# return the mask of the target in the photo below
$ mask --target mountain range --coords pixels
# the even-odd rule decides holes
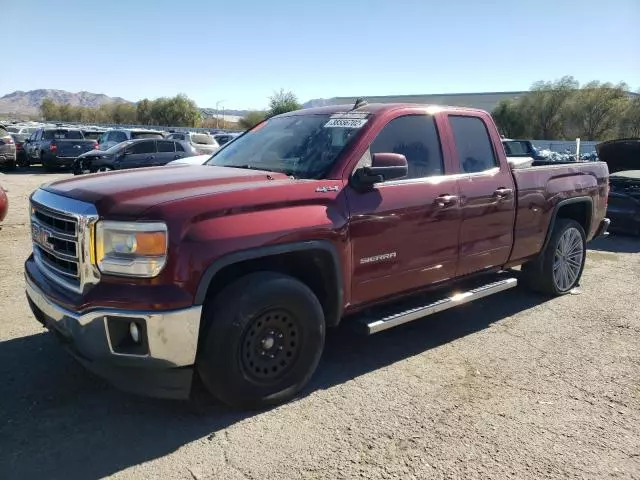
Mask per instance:
[[[61,90],[49,89],[39,89],[28,91],[16,91],[0,98],[0,113],[8,114],[29,115],[38,115],[41,103],[45,98],[49,98],[55,102],[74,106],[93,107],[98,107],[104,104],[113,103],[129,103],[125,99],[118,97],[110,97],[106,95],[82,91],[82,92],[73,93]]]
[[[28,91],[16,91],[0,97],[0,114],[22,116],[38,115],[40,106],[44,99],[48,98],[57,103],[66,104],[70,105],[95,108],[105,104],[114,103],[132,103],[120,97],[112,97],[102,94],[98,94],[84,91],[75,93],[62,90],[48,89],[39,89]],[[224,114],[230,116],[237,116],[241,117],[247,114],[249,110],[239,110],[225,109]],[[201,112],[205,118],[216,116],[216,110],[212,108],[201,108]]]

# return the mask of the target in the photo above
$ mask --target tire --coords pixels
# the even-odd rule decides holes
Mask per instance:
[[[556,222],[550,239],[544,251],[533,261],[524,265],[522,271],[525,284],[531,290],[548,295],[557,296],[567,294],[578,285],[583,272],[586,259],[586,237],[582,227],[576,220],[559,218]]]
[[[285,402],[293,398],[308,382],[317,368],[324,347],[325,335],[325,321],[321,304],[310,288],[293,277],[273,272],[257,272],[241,278],[226,288],[205,306],[200,346],[196,366],[205,388],[217,399],[234,408],[247,409],[261,408]]]
[[[23,168],[29,168],[29,163],[30,163],[26,154],[23,150],[17,156],[17,163],[18,167]]]

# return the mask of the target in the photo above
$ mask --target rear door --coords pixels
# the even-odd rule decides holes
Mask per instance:
[[[175,142],[170,140],[157,140],[156,144],[157,146],[157,154],[154,161],[152,163],[156,166],[164,165],[171,161],[175,160],[176,158],[175,146]]]
[[[125,149],[124,156],[121,163],[121,168],[138,168],[152,166],[156,155],[156,149],[155,140],[144,140],[132,144]]]
[[[379,183],[370,191],[359,192],[349,186],[345,189],[350,212],[349,234],[351,239],[353,268],[352,301],[353,305],[371,302],[386,296],[414,290],[451,278],[455,275],[458,258],[458,233],[460,225],[460,214],[457,202],[457,178],[451,174],[448,151],[442,149],[439,136],[441,118],[421,113],[399,116],[389,121],[376,136],[359,164],[369,163],[373,153],[396,153],[405,155],[409,166],[407,178]]]
[[[460,173],[458,184],[460,195],[461,220],[460,239],[460,256],[456,276],[465,275],[507,263],[513,244],[513,232],[515,216],[515,186],[512,174],[506,162],[500,163],[495,145],[500,145],[499,139],[492,139],[490,125],[484,116],[467,113],[460,115],[452,114],[447,115],[449,132],[453,141],[449,142]]]

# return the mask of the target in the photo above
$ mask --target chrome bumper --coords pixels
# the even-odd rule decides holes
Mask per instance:
[[[190,366],[195,363],[202,306],[196,306],[184,309],[171,311],[132,311],[108,309],[99,309],[84,313],[77,313],[62,308],[46,296],[33,282],[29,277],[25,275],[26,285],[26,292],[36,316],[47,328],[54,329],[69,341],[81,356],[92,361],[111,362],[123,365],[142,366],[161,365],[167,367],[181,367]],[[143,323],[146,335],[145,352],[136,354],[117,352],[112,344],[108,319],[124,318]]]

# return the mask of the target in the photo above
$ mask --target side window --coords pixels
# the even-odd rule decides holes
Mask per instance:
[[[451,127],[461,168],[464,173],[473,173],[480,172],[492,169],[498,166],[487,128],[483,121],[479,117],[461,116],[449,116],[449,120]]]
[[[162,140],[158,140],[157,143],[157,148],[158,152],[162,153],[163,152],[174,152],[174,142],[170,141]]]
[[[178,142],[175,142],[176,151],[179,152],[184,152],[185,150],[182,144]]]
[[[111,132],[110,140],[119,143],[126,141],[127,141],[127,136],[124,132],[118,131],[114,131],[116,132]]]
[[[155,145],[155,141],[151,140],[147,140],[149,141],[144,141],[136,143],[126,148],[126,152],[130,154],[148,154],[155,153],[156,150]]]
[[[394,119],[387,124],[371,144],[370,153],[397,153],[405,156],[408,164],[408,174],[406,178],[418,178],[444,174],[444,168],[440,142],[434,118],[428,115],[409,115]]]

